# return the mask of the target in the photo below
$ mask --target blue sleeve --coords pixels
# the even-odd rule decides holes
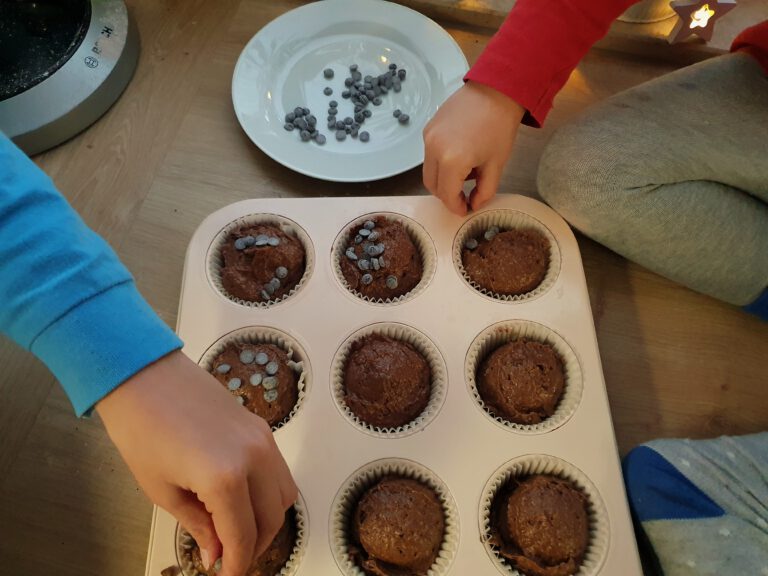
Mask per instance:
[[[78,415],[83,415],[112,390],[146,366],[182,346],[181,341],[153,311],[139,293],[130,274],[105,241],[87,227],[42,171],[4,136],[0,133],[0,331],[40,358],[60,382],[67,393]]]

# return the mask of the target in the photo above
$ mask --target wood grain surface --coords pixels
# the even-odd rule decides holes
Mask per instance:
[[[418,169],[373,184],[343,185],[313,180],[281,167],[254,147],[238,126],[231,106],[230,83],[235,62],[246,41],[269,20],[302,3],[288,0],[128,0],[142,37],[142,52],[135,77],[118,103],[89,130],[36,159],[91,227],[106,238],[129,266],[145,296],[169,325],[174,326],[185,248],[195,228],[207,214],[229,203],[246,198],[357,195],[425,194]],[[768,429],[768,326],[734,308],[671,283],[580,236],[580,240],[617,437],[622,452],[645,440],[663,436],[701,437],[752,432]],[[77,419],[58,384],[39,362],[7,341],[0,343],[0,573],[30,576],[135,576],[143,574],[152,510],[97,420]],[[670,65],[630,59],[594,50],[573,74],[543,130],[522,128],[513,158],[504,174],[501,191],[536,196],[535,177],[539,154],[553,130],[593,102],[670,70]],[[451,25],[447,28],[473,62],[489,39],[489,30]]]

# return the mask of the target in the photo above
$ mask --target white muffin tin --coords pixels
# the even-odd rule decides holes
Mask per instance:
[[[544,204],[523,196],[499,195],[487,208],[463,218],[451,215],[432,197],[397,197],[274,199],[247,200],[225,207],[206,218],[194,235],[187,251],[177,329],[185,343],[184,352],[198,362],[209,347],[226,334],[244,327],[263,326],[282,330],[298,342],[308,356],[309,382],[305,401],[292,419],[275,433],[276,440],[295,478],[306,505],[308,529],[305,548],[296,574],[303,576],[337,576],[341,573],[332,549],[332,504],[341,486],[360,468],[378,459],[401,458],[423,464],[446,484],[459,512],[458,545],[447,573],[460,576],[501,574],[480,537],[483,491],[504,464],[517,458],[540,455],[565,461],[589,480],[599,499],[597,508],[602,510],[600,558],[579,575],[642,576],[624,489],[584,274],[576,240],[566,223]],[[398,322],[419,330],[437,346],[445,362],[448,386],[438,414],[421,431],[393,439],[367,433],[346,419],[334,401],[331,384],[332,364],[338,349],[352,333],[379,322]],[[522,431],[499,425],[476,403],[466,377],[466,356],[475,338],[492,325],[513,320],[539,324],[552,330],[569,345],[579,362],[582,379],[581,397],[571,415],[553,430]],[[289,298],[269,308],[247,307],[229,300],[216,290],[209,276],[209,250],[216,235],[235,219],[254,214],[273,214],[292,220],[309,235],[315,266],[301,288]],[[521,301],[503,302],[478,293],[464,280],[454,264],[454,241],[464,222],[498,210],[521,212],[546,227],[555,239],[561,260],[556,278],[547,291]],[[434,276],[418,296],[386,306],[362,301],[342,286],[333,270],[332,247],[337,236],[362,215],[391,213],[409,218],[421,225],[433,242],[436,256]],[[176,520],[165,511],[155,508],[146,573],[151,576],[176,563],[175,542]]]

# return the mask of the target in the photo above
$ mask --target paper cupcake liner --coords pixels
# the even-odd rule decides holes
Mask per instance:
[[[417,480],[434,490],[442,503],[445,520],[445,531],[442,545],[435,561],[427,573],[430,576],[442,576],[448,573],[457,551],[459,539],[459,515],[453,498],[444,482],[431,471],[422,465],[409,460],[396,458],[388,458],[375,461],[365,465],[353,473],[344,483],[336,495],[332,505],[329,530],[331,547],[337,564],[344,576],[365,576],[364,571],[349,558],[348,547],[348,528],[357,503],[365,491],[385,476],[395,476]]]
[[[288,334],[274,328],[262,326],[255,326],[238,329],[219,338],[202,356],[198,364],[208,372],[212,371],[214,359],[226,349],[230,344],[272,344],[285,351],[289,360],[302,364],[302,370],[297,381],[298,395],[296,403],[290,413],[276,425],[272,426],[272,430],[276,431],[284,426],[299,412],[307,395],[311,380],[308,356],[300,344]]]
[[[331,264],[338,282],[347,290],[360,299],[374,305],[390,305],[403,303],[414,298],[425,290],[435,273],[437,257],[435,248],[432,239],[423,227],[410,218],[399,214],[387,212],[377,212],[364,215],[352,221],[345,225],[334,241],[331,253],[332,260]],[[340,264],[341,259],[345,257],[345,252],[349,242],[350,230],[362,226],[364,222],[375,217],[381,217],[401,223],[409,235],[421,255],[422,263],[422,277],[418,284],[410,291],[398,297],[383,299],[373,299],[350,287],[343,275]]]
[[[306,505],[300,493],[297,500],[293,505],[296,523],[296,540],[292,553],[279,573],[279,576],[292,576],[297,573],[306,549],[308,538],[308,529],[309,523]],[[196,569],[189,553],[194,548],[194,539],[178,522],[176,526],[175,546],[177,561],[183,576],[199,576]]]
[[[491,532],[491,506],[498,490],[507,484],[511,477],[525,477],[542,474],[551,475],[569,481],[586,495],[588,500],[589,528],[589,544],[580,568],[573,576],[597,576],[607,554],[610,534],[608,517],[602,500],[595,486],[584,473],[574,466],[558,458],[547,455],[527,455],[509,461],[496,470],[484,487],[480,503],[479,525],[482,542],[492,562],[500,573],[513,576],[526,576],[514,568],[499,552],[497,546],[490,544]]]
[[[498,301],[509,302],[519,302],[529,300],[540,296],[549,290],[555,282],[559,274],[561,266],[561,256],[557,240],[547,227],[536,219],[529,215],[515,210],[503,209],[483,212],[467,221],[459,230],[454,240],[453,249],[453,262],[460,275],[467,285],[484,296]],[[548,241],[550,246],[548,269],[540,285],[525,294],[515,295],[507,295],[498,293],[482,287],[469,277],[463,265],[462,258],[462,250],[467,239],[480,237],[490,226],[497,226],[503,231],[514,229],[524,230],[529,229],[534,229],[542,233]]]
[[[254,308],[267,308],[288,300],[305,285],[313,272],[315,260],[312,242],[308,234],[295,222],[287,218],[273,214],[251,214],[232,221],[215,236],[208,250],[206,265],[209,281],[217,292],[229,300],[243,306]],[[277,226],[286,234],[298,238],[302,244],[305,254],[305,271],[299,282],[287,293],[279,298],[272,299],[266,302],[261,301],[257,302],[245,300],[229,294],[223,286],[221,276],[221,270],[224,264],[221,255],[222,247],[227,240],[231,232],[244,225],[254,225],[257,224],[267,224]]]
[[[527,434],[537,434],[549,432],[563,425],[575,412],[581,400],[583,387],[583,378],[580,362],[570,345],[559,335],[551,329],[535,322],[520,320],[513,320],[497,323],[487,328],[474,339],[467,353],[465,364],[465,377],[471,396],[487,417],[499,425],[518,433]],[[499,415],[492,414],[485,404],[477,388],[476,376],[479,366],[492,352],[504,344],[522,338],[550,345],[557,353],[563,364],[565,382],[563,394],[553,415],[539,423],[529,425],[512,422]]]
[[[402,438],[424,429],[436,417],[444,402],[447,391],[447,374],[444,359],[434,343],[426,336],[414,328],[400,323],[379,323],[370,325],[355,332],[341,345],[333,360],[330,379],[332,396],[338,409],[353,425],[370,435],[383,438]],[[422,413],[409,423],[395,428],[382,428],[367,424],[358,418],[345,403],[344,384],[344,370],[352,345],[362,338],[372,334],[380,335],[411,344],[429,363],[431,374],[431,392],[429,401]]]

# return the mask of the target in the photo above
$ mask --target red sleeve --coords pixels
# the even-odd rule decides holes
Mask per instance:
[[[736,37],[731,46],[731,52],[742,51],[748,53],[756,58],[768,75],[768,19],[743,31]]]
[[[523,123],[539,127],[552,107],[552,101],[578,63],[594,43],[605,35],[612,21],[637,0],[518,0],[502,26],[464,79],[484,84],[504,93],[527,110]]]

